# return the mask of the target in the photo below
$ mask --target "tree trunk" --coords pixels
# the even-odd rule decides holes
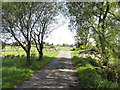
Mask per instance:
[[[43,56],[43,43],[41,43],[40,46],[39,56],[38,60],[41,60]]]
[[[38,60],[40,61],[42,59],[43,55],[42,51],[41,53],[40,51]]]
[[[26,51],[27,55],[27,65],[31,65],[32,64],[31,61],[30,54],[31,44],[29,40],[27,47],[27,53]]]
[[[104,37],[100,36],[99,35],[100,45],[102,53],[103,54],[105,54],[105,42]]]
[[[31,60],[30,55],[30,51],[29,49],[26,53],[27,57],[27,63],[25,64],[30,65],[31,65],[31,61],[30,58]]]

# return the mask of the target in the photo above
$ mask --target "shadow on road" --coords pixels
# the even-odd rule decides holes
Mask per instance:
[[[78,88],[79,86],[79,79],[77,77],[75,69],[73,67],[72,63],[71,58],[65,57],[58,57],[60,56],[57,57],[46,66],[35,74],[35,75],[28,80],[23,83],[19,86],[17,87],[20,88],[73,88],[71,87],[75,88]]]

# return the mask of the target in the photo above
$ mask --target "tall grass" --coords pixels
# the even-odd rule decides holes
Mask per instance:
[[[41,68],[48,64],[51,61],[57,56],[59,52],[53,51],[49,51],[51,52],[44,52],[44,56],[42,60],[41,61],[37,61],[37,55],[36,53],[32,53],[31,58],[33,64],[29,66],[26,66],[26,61],[25,63],[26,59],[25,61],[26,58],[24,54],[19,56],[11,55],[10,55],[3,59],[2,64],[2,87],[5,88],[13,88],[17,85],[21,83],[23,83],[21,82],[27,79],[31,76],[37,71]]]
[[[100,73],[101,73],[103,72],[99,72],[95,69],[100,69],[97,67],[100,67],[100,65],[97,60],[95,60],[89,57],[85,58],[79,57],[79,51],[73,51],[71,54],[73,61],[73,63],[77,71],[79,79],[80,79],[80,84],[81,88],[118,88],[118,84],[114,82],[112,82],[104,78],[103,77]]]

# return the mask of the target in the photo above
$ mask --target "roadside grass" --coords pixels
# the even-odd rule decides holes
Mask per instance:
[[[25,63],[26,59],[25,61],[26,58],[24,54],[22,55],[24,56],[18,56],[20,57],[16,56],[12,57],[12,55],[10,55],[10,56],[3,59],[2,62],[2,87],[5,88],[13,88],[17,85],[18,85],[23,82],[23,81],[28,79],[30,76],[34,75],[36,71],[37,71],[41,68],[48,64],[51,61],[57,56],[59,52],[53,51],[49,51],[51,52],[44,52],[44,56],[42,60],[41,61],[37,61],[37,55],[36,53],[32,53],[31,58],[33,64],[29,66],[26,66],[26,61]]]
[[[99,74],[103,72],[97,72],[97,70],[95,68],[99,67],[101,65],[96,61],[98,60],[95,60],[89,57],[85,58],[79,57],[78,55],[80,54],[77,54],[81,51],[72,51],[72,52],[71,54],[74,66],[76,68],[78,75],[78,76],[80,80],[80,84],[81,88],[118,88],[118,84],[114,82],[111,82],[101,76],[103,75]]]

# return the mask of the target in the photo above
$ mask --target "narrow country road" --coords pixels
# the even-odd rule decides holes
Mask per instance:
[[[69,88],[73,87],[74,88],[79,87],[79,79],[77,78],[75,69],[73,67],[70,55],[70,51],[61,51],[59,55],[52,61],[49,64],[39,71],[32,77],[27,81],[25,81],[20,85],[16,88]]]

